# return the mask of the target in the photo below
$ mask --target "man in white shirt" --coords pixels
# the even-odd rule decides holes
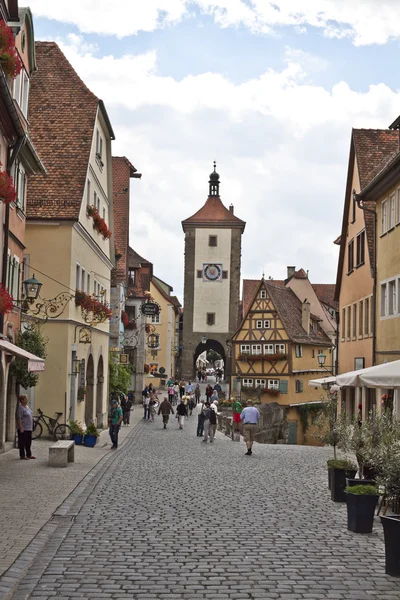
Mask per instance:
[[[243,423],[243,436],[246,443],[247,449],[246,455],[250,456],[252,453],[252,448],[257,430],[258,424],[260,418],[260,414],[257,408],[254,407],[252,401],[248,399],[246,408],[244,408],[240,416],[241,420]]]

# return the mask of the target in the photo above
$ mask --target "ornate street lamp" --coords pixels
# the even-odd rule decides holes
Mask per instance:
[[[34,274],[33,277],[29,279],[23,281],[22,283],[24,290],[25,299],[30,303],[34,302],[39,296],[40,291],[43,284],[35,278]]]
[[[202,336],[201,340],[201,344],[204,344],[202,345],[206,344],[207,340],[206,336]]]
[[[326,356],[322,351],[317,354],[317,356],[318,362],[320,367],[323,367],[325,363],[326,359]]]

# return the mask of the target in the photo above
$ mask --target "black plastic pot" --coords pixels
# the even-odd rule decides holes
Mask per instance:
[[[346,473],[345,469],[337,468],[331,468],[331,499],[336,502],[346,502],[346,496],[344,491],[346,484]]]
[[[348,492],[347,491],[346,495],[348,526],[348,530],[357,533],[372,533],[375,509],[380,495],[359,495]]]
[[[331,490],[332,471],[333,469],[330,467],[328,467],[328,489]]]
[[[380,517],[384,532],[385,548],[385,573],[394,576],[400,576],[400,515],[394,515],[392,516],[380,516]]]
[[[376,482],[374,480],[368,479],[363,479],[347,478],[346,476],[346,486],[351,487],[358,485],[371,485],[375,486]]]

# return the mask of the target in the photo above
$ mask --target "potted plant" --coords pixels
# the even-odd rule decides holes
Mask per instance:
[[[345,488],[347,509],[347,514],[348,530],[357,533],[370,533],[372,532],[375,509],[379,498],[378,488],[373,485],[362,485],[348,486]]]
[[[71,420],[69,424],[71,431],[71,439],[74,440],[76,445],[81,445],[83,441],[84,434],[84,430],[82,425],[79,421]]]
[[[94,423],[90,423],[92,424],[88,425],[85,433],[84,440],[84,445],[87,447],[93,447],[96,445],[99,434],[96,427]]]
[[[86,398],[86,387],[81,386],[81,387],[78,388],[77,395],[77,400],[81,402],[85,400]]]
[[[336,464],[338,459],[337,455],[337,451],[340,440],[340,435],[341,421],[337,415],[337,400],[335,396],[326,391],[326,395],[321,396],[321,410],[316,422],[316,428],[319,439],[323,444],[332,446],[333,450],[333,459],[329,459],[327,462],[328,478],[328,489],[332,490],[332,476],[334,468],[340,468],[340,464]]]

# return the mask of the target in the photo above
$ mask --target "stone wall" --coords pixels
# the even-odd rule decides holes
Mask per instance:
[[[280,443],[287,443],[287,430],[286,413],[285,409],[280,406],[276,403],[269,403],[271,404],[258,405],[257,408],[261,414],[261,418],[259,424],[259,429],[256,435],[256,441],[260,443],[267,443],[271,444]],[[232,413],[231,409],[221,408],[221,414],[218,418],[218,429],[224,433],[229,437],[232,437]],[[240,431],[242,435],[242,425],[240,425]]]

